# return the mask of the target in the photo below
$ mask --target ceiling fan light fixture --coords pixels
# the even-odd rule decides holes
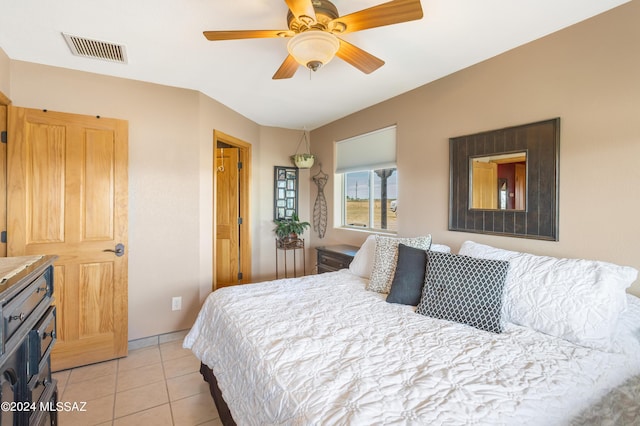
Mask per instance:
[[[340,43],[337,37],[330,33],[317,30],[310,30],[298,34],[289,41],[287,46],[289,53],[297,62],[315,72],[320,66],[325,65],[334,57],[340,47]]]

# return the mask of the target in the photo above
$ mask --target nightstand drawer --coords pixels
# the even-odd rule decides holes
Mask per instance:
[[[333,246],[325,246],[316,248],[317,252],[317,267],[318,273],[330,272],[337,271],[341,269],[348,268],[356,253],[359,248],[357,246],[341,245],[337,245]]]
[[[351,262],[352,258],[348,258],[341,256],[336,256],[322,253],[318,255],[318,263],[327,269],[339,270],[340,269],[347,268]]]

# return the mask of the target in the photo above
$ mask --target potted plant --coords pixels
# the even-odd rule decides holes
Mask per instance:
[[[297,168],[302,169],[307,169],[312,167],[314,163],[315,158],[314,154],[310,154],[310,146],[306,130],[303,130],[303,134],[300,140],[295,154],[290,156],[291,161]],[[298,150],[304,139],[305,142],[306,152],[298,155]]]
[[[293,241],[298,239],[298,236],[302,234],[306,229],[310,227],[310,222],[301,222],[297,214],[293,214],[290,219],[278,219],[273,222],[277,225],[275,226],[274,231],[279,239],[283,241]]]
[[[295,154],[289,157],[296,167],[300,169],[307,169],[312,167],[314,163],[315,158],[314,154],[306,153],[301,154]]]

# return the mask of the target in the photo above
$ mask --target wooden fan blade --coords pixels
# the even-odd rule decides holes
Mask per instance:
[[[335,33],[347,33],[372,28],[400,23],[420,19],[423,17],[423,13],[420,0],[394,0],[386,3],[356,12],[338,18],[332,21],[328,25],[329,30],[335,28]]]
[[[229,31],[204,31],[203,33],[206,38],[211,41],[228,40],[242,39],[259,38],[292,37],[294,33],[288,30],[231,30]]]
[[[289,54],[287,57],[273,76],[272,79],[285,79],[293,77],[299,66],[298,62]]]
[[[343,40],[340,40],[340,47],[336,55],[336,56],[350,64],[366,74],[369,74],[384,65],[384,61],[355,46]]]
[[[313,5],[311,0],[285,0],[285,2],[292,13],[297,19],[308,24],[309,25],[315,23],[317,19]]]

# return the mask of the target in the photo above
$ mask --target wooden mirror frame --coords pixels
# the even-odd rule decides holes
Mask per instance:
[[[449,230],[555,241],[558,241],[559,191],[558,179],[559,173],[559,150],[560,118],[554,118],[549,120],[470,135],[450,138]],[[470,203],[471,198],[470,161],[472,157],[485,156],[527,151],[527,168],[526,207],[525,211],[488,209],[472,209]]]

